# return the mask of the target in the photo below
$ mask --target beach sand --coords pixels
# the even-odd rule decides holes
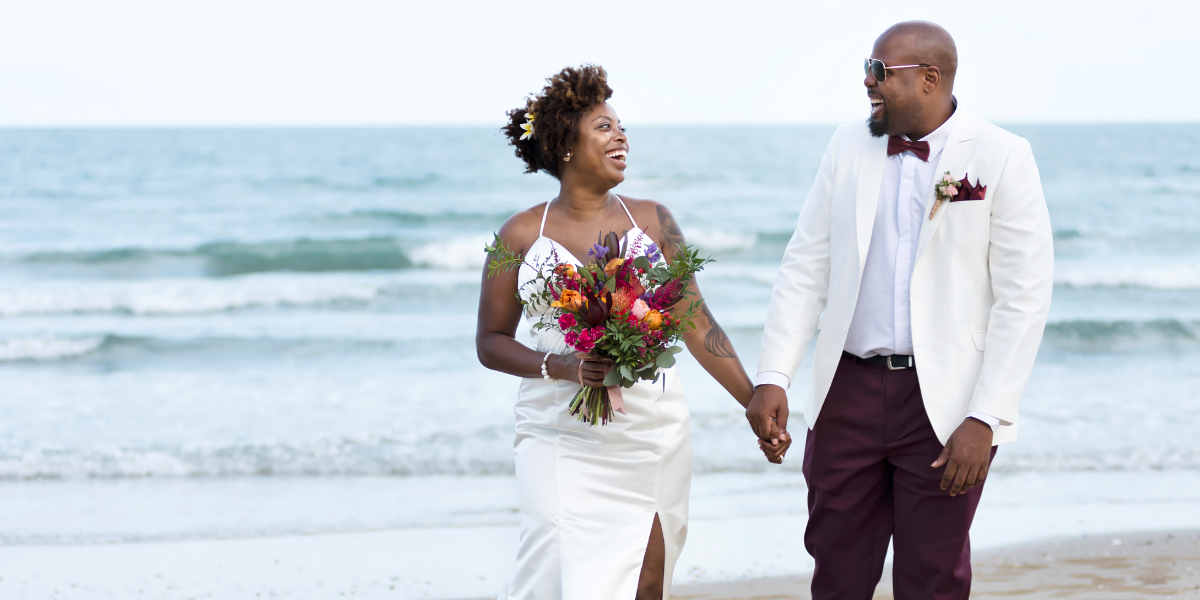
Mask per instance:
[[[1169,533],[1161,532],[1067,538],[976,553],[973,562],[972,598],[1017,598],[1033,600],[1065,598],[1110,599],[1155,598],[1200,598],[1200,531]],[[678,600],[797,600],[810,598],[808,576],[797,576],[677,586],[673,597]],[[892,599],[889,568],[876,590],[874,598],[879,600]]]
[[[481,599],[495,596],[510,570],[519,536],[517,486],[509,475],[490,478],[426,477],[326,480],[264,478],[190,482],[154,480],[0,482],[0,599],[207,598],[299,598]],[[976,573],[975,597],[1056,598],[1200,597],[1200,471],[994,473],[972,528]],[[807,491],[800,472],[776,471],[765,473],[716,473],[695,477],[687,546],[675,568],[676,598],[805,598],[813,565],[803,546]],[[385,514],[400,515],[395,522],[371,527]],[[348,512],[361,518],[361,525],[338,516]],[[888,598],[887,574],[879,596]],[[307,527],[306,533],[289,533],[299,524]]]
[[[411,575],[455,566],[464,573],[482,565],[490,570],[503,569],[504,561],[497,561],[495,548],[508,543],[506,530],[492,527],[493,540],[467,527],[461,530],[418,530],[236,539],[77,545],[18,546],[0,547],[0,598],[13,599],[169,598],[174,599],[229,598],[465,598],[478,596],[433,591],[437,584],[415,580]],[[1145,598],[1200,598],[1200,530],[1067,538],[976,553],[974,598],[1061,598],[1116,599]],[[676,586],[676,600],[776,600],[809,598],[807,576],[746,579]],[[449,545],[457,548],[449,565],[443,557],[411,551]],[[874,598],[891,598],[888,572]]]

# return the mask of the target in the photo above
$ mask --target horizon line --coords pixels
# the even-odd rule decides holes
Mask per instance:
[[[317,122],[276,123],[233,122],[191,123],[49,123],[17,124],[0,122],[0,130],[127,129],[466,129],[501,128],[503,123],[460,122],[430,123],[359,123]],[[638,127],[831,127],[855,121],[802,121],[746,122],[727,121],[717,122],[695,121],[677,122],[661,121],[634,124]],[[1090,126],[1164,125],[1200,125],[1200,119],[1188,121],[1146,120],[999,120],[990,122],[1005,125],[1067,125]]]

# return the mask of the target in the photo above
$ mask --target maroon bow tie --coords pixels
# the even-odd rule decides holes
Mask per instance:
[[[888,156],[892,156],[907,151],[911,152],[922,161],[927,162],[930,155],[930,147],[928,141],[921,141],[911,142],[899,136],[889,136],[887,150]]]

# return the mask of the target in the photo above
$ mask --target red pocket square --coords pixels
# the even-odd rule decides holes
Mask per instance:
[[[950,202],[967,201],[983,200],[986,192],[986,186],[979,184],[978,177],[974,186],[969,183],[969,174],[965,174],[964,178],[956,183],[958,190],[954,197],[949,199]]]

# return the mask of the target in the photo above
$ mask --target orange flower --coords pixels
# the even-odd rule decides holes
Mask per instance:
[[[645,323],[650,330],[657,330],[661,328],[663,324],[663,316],[658,310],[649,310],[642,319],[642,322]]]
[[[624,263],[624,259],[620,258],[614,258],[608,262],[604,268],[604,273],[608,276],[614,275],[618,268]]]
[[[557,266],[555,270],[559,275],[573,279],[579,279],[580,277],[577,273],[572,265],[563,263]]]
[[[552,302],[551,307],[560,308],[571,312],[575,312],[579,310],[584,306],[586,301],[578,291],[568,289],[562,291],[559,300]]]
[[[637,298],[630,289],[618,289],[613,295],[613,310],[621,314],[625,314],[630,310]]]

